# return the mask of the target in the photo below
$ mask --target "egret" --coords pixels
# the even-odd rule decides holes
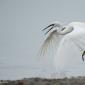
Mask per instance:
[[[85,49],[85,23],[83,22],[73,22],[67,25],[68,26],[63,26],[62,24],[57,22],[54,22],[52,23],[42,30],[47,32],[45,32],[45,36],[46,34],[47,36],[42,46],[41,53],[44,54],[45,54],[48,49],[49,51],[48,47],[51,46],[52,46],[52,45],[56,39],[56,43],[55,45],[57,49],[56,50],[56,54],[54,59],[55,61],[55,65],[57,69],[60,68],[62,70],[65,66],[67,56],[70,60],[69,56],[70,56],[74,59],[75,59],[75,55],[74,55],[75,53],[78,57],[79,55],[82,60],[84,63]]]

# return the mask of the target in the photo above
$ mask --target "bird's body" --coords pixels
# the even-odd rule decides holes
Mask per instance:
[[[81,22],[73,22],[68,25],[66,26],[60,26],[60,24],[57,28],[57,23],[54,24],[56,24],[54,28],[56,28],[56,29],[52,31],[57,31],[53,33],[51,31],[50,33],[46,39],[43,45],[43,46],[45,49],[47,45],[48,48],[49,43],[52,41],[54,40],[52,39],[56,40],[56,52],[54,60],[54,64],[57,70],[56,71],[69,73],[69,76],[73,71],[73,73],[77,70],[78,73],[84,73],[80,71],[85,71],[85,70],[82,70],[85,65],[83,61],[82,63],[81,58],[84,62],[85,51],[85,23]],[[48,38],[49,36],[49,40]],[[79,68],[81,69],[78,69]]]

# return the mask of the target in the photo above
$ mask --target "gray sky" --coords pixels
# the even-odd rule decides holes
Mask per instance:
[[[32,72],[33,69],[39,69],[38,71],[43,71],[44,68],[46,72],[49,69],[53,70],[52,69],[52,59],[54,58],[47,56],[49,57],[44,57],[40,59],[40,62],[38,59],[37,54],[40,47],[43,41],[44,36],[42,35],[44,34],[41,30],[51,22],[56,21],[56,20],[61,22],[65,24],[75,21],[85,21],[85,9],[84,11],[85,5],[85,1],[83,0],[0,0],[0,79],[11,79],[11,75],[13,75],[13,78],[18,78],[27,77],[30,75],[35,74],[34,72],[32,73],[29,72],[29,70]],[[22,72],[20,74],[20,71],[22,68]],[[15,70],[15,73],[13,74],[13,70]],[[26,70],[23,71],[23,68],[24,69]],[[40,69],[41,67],[43,69]],[[44,64],[43,62],[44,60]],[[19,74],[17,74],[18,72]],[[6,78],[5,76],[6,74]],[[8,74],[9,73],[11,74]],[[23,76],[20,76],[21,75]]]

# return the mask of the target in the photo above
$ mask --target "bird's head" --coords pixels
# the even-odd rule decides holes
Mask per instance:
[[[73,30],[73,27],[72,26],[64,26],[58,22],[54,22],[52,23],[45,28],[43,29],[43,32],[44,30],[47,30],[47,32],[45,34],[48,34],[50,31],[52,31],[52,30],[56,30],[57,33],[60,35],[64,35],[70,33]],[[48,30],[47,30],[48,29]]]

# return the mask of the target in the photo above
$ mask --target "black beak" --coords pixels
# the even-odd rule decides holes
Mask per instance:
[[[56,24],[52,24],[48,26],[41,31],[43,31],[50,27],[52,27],[44,34],[46,35],[49,31],[50,33],[51,28],[52,30],[53,28],[55,25]]]

